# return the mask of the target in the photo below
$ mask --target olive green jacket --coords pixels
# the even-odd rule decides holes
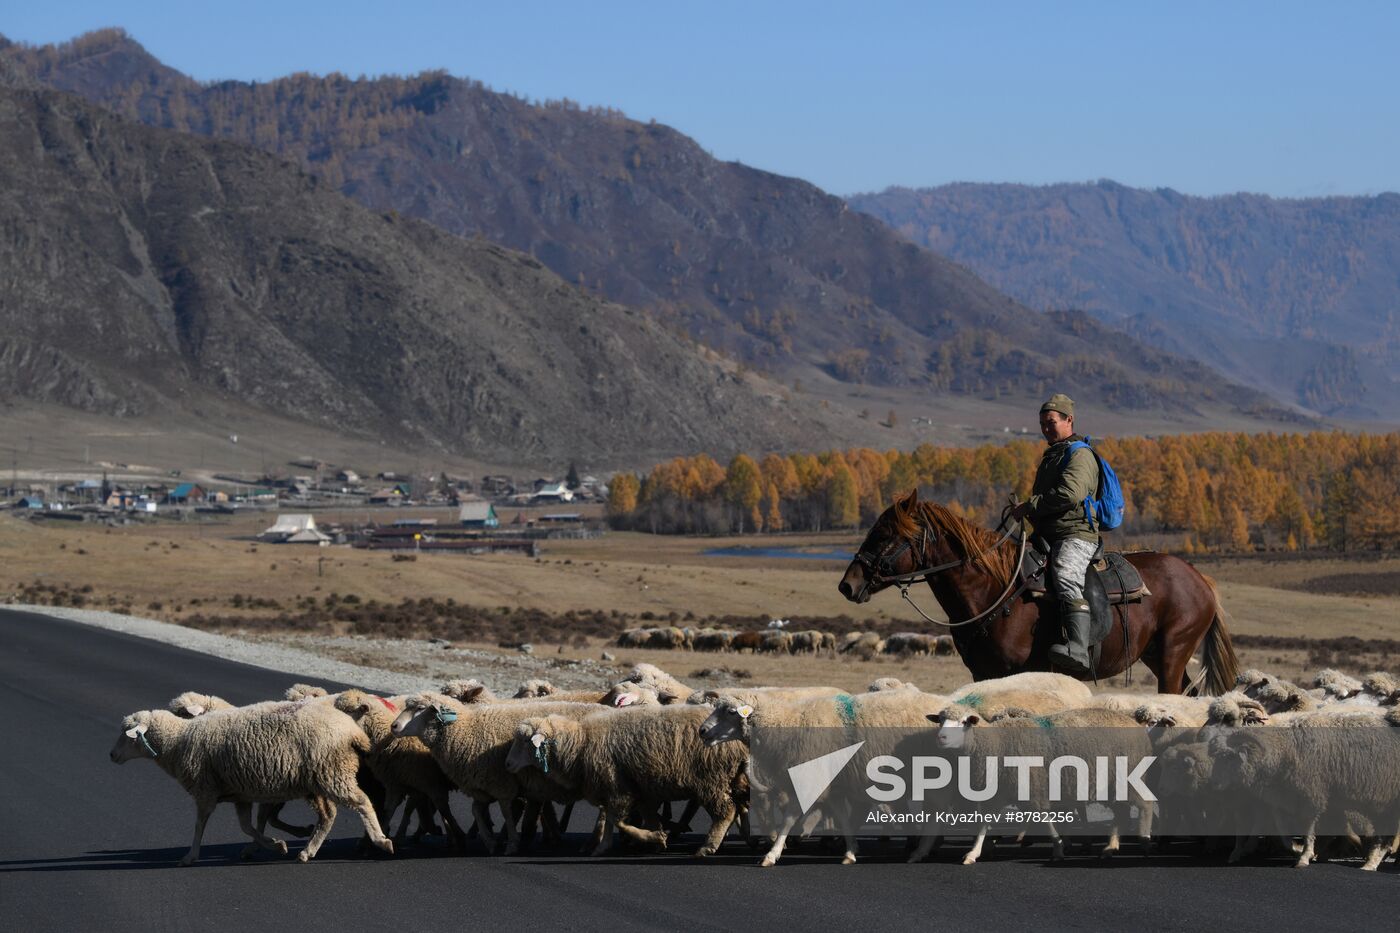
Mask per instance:
[[[1075,451],[1065,464],[1067,449],[1071,443],[1085,439],[1081,435],[1075,434],[1064,440],[1049,446],[1043,455],[1034,480],[1028,518],[1037,533],[1051,543],[1071,536],[1097,542],[1099,537],[1084,514],[1083,501],[1097,491],[1099,476],[1097,460],[1091,450],[1081,448]]]

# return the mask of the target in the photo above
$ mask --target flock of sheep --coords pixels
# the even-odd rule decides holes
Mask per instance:
[[[717,652],[742,652],[782,654],[813,654],[822,653],[850,655],[866,660],[880,654],[910,656],[953,655],[955,649],[952,636],[910,632],[897,633],[884,637],[874,632],[851,632],[839,637],[833,633],[819,630],[790,631],[780,628],[738,631],[706,628],[667,626],[629,629],[620,634],[616,643],[618,647]]]
[[[1308,690],[1255,670],[1242,673],[1234,692],[1215,698],[1092,692],[1082,683],[1054,673],[1029,673],[973,683],[943,696],[885,677],[855,696],[829,687],[768,687],[695,690],[652,665],[640,664],[620,683],[585,691],[560,691],[543,681],[528,681],[508,700],[474,680],[450,681],[440,692],[382,698],[356,689],[333,694],[296,684],[283,699],[236,707],[214,696],[186,692],[160,708],[125,717],[111,760],[152,759],[194,796],[197,811],[194,840],[181,865],[196,861],[205,824],[218,802],[233,802],[249,842],[244,855],[263,847],[286,855],[287,842],[265,835],[267,826],[310,838],[298,859],[314,858],[341,806],[354,810],[365,828],[364,843],[393,853],[416,817],[415,837],[438,830],[436,816],[459,850],[474,836],[513,855],[532,842],[538,827],[547,843],[560,843],[575,803],[584,800],[600,809],[591,853],[608,853],[618,833],[634,843],[661,848],[703,808],[711,827],[696,856],[712,855],[735,823],[748,838],[751,737],[760,729],[881,728],[957,730],[964,752],[1031,724],[1051,731],[1080,726],[1131,728],[1171,774],[1196,777],[1240,748],[1233,737],[1252,733],[1251,727],[1298,730],[1340,725],[1391,730],[1400,727],[1400,682],[1384,672],[1360,680],[1323,670]],[[1397,852],[1400,825],[1366,823],[1368,813],[1393,813],[1400,796],[1400,769],[1362,778],[1356,756],[1343,747],[1318,786],[1289,785],[1319,815],[1340,809],[1353,818],[1350,842],[1359,845],[1369,871]],[[760,864],[774,865],[792,831],[828,835],[810,821],[820,810],[786,819]],[[314,827],[291,826],[279,818],[283,803],[307,799],[317,817]],[[1235,771],[1234,780],[1255,797],[1267,797],[1273,775]],[[474,820],[465,832],[448,804],[454,789],[469,797]],[[1320,851],[1315,834],[1286,840],[1304,866]],[[1150,844],[1153,807],[1142,806],[1134,833]],[[926,856],[937,836],[911,837],[911,862]],[[989,835],[983,823],[963,863],[976,862]],[[1230,859],[1248,854],[1257,837],[1240,836]],[[842,861],[856,861],[855,838],[846,836]],[[1119,848],[1119,822],[1115,820],[1105,854]],[[685,800],[686,811],[673,822],[670,807]],[[403,805],[392,842],[384,833]],[[494,802],[504,818],[497,827],[488,808]]]

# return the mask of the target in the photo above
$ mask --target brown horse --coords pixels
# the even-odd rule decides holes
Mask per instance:
[[[1017,546],[1010,540],[998,544],[998,534],[977,527],[938,504],[918,501],[917,490],[901,498],[878,518],[838,586],[843,596],[860,604],[895,582],[888,579],[939,565],[951,565],[926,578],[934,596],[953,624],[992,609],[981,621],[952,628],[955,647],[976,681],[1031,670],[1047,670],[1047,649],[1059,640],[1059,625],[1054,613],[1041,625],[1042,603],[1023,593],[1012,595],[1003,606],[993,605],[1009,591],[1016,572]],[[1238,666],[1214,584],[1188,563],[1169,554],[1135,553],[1124,555],[1140,573],[1151,594],[1114,610],[1128,612],[1127,637],[1119,637],[1119,622],[1102,645],[1097,677],[1110,677],[1125,670],[1141,659],[1157,678],[1160,693],[1180,693],[1186,690],[1187,663],[1204,640],[1201,675],[1191,687],[1219,695],[1233,688]]]

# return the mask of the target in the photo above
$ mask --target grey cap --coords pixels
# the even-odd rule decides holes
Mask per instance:
[[[1071,418],[1074,416],[1074,403],[1072,399],[1063,393],[1058,393],[1051,396],[1042,406],[1040,410],[1042,414],[1048,411],[1055,411]]]

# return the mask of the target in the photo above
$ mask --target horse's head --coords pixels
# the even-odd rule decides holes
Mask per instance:
[[[913,490],[884,511],[874,524],[838,585],[839,592],[851,602],[864,603],[876,593],[890,585],[888,578],[917,571],[936,538],[935,531],[919,520],[917,490]]]

